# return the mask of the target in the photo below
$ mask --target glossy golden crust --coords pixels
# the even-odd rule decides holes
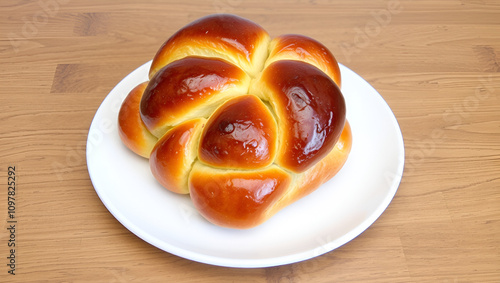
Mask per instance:
[[[260,26],[239,17],[230,15],[216,15],[206,17],[187,25],[165,42],[154,58],[150,72],[151,82],[142,84],[132,91],[125,101],[119,116],[120,133],[125,144],[138,153],[150,158],[151,171],[160,184],[175,193],[188,194],[201,215],[214,224],[228,228],[246,229],[259,225],[284,207],[309,194],[336,174],[343,166],[351,150],[352,140],[350,126],[346,119],[346,106],[340,90],[340,71],[334,57],[322,44],[308,37],[297,35],[282,35],[270,42],[269,36]]]
[[[149,162],[152,174],[163,186],[173,192],[183,194],[189,193],[187,182],[187,178],[191,169],[192,164],[196,157],[196,152],[197,142],[206,119],[201,118],[187,121],[168,131],[157,143],[151,153]]]
[[[280,125],[280,135],[281,147],[276,162],[279,165],[294,172],[299,173],[308,169],[328,154],[338,140],[345,123],[346,110],[344,99],[338,86],[324,73],[312,65],[299,61],[284,60],[274,62],[266,68],[254,86],[250,91],[257,93],[269,100],[276,112]]]
[[[201,137],[198,156],[200,160],[212,166],[231,168],[254,169],[264,167],[271,164],[274,160],[276,154],[277,138],[277,128],[276,123],[272,115],[262,101],[254,95],[246,95],[229,100],[216,110],[216,112],[209,119]]]
[[[198,211],[209,221],[219,226],[242,229],[250,228],[262,223],[270,216],[267,211],[270,207],[274,206],[279,199],[283,197],[291,183],[292,178],[289,174],[275,166],[269,167],[263,170],[245,171],[230,171],[210,168],[197,163],[194,166],[189,178],[190,190],[191,198]]]
[[[195,57],[187,57],[172,63],[160,70],[150,81],[144,93],[140,110],[142,119],[147,127],[155,136],[160,137],[165,133],[168,128],[186,120],[198,117],[208,117],[219,104],[230,97],[244,94],[248,91],[249,77],[237,67],[220,59]]]
[[[269,49],[269,56],[265,64],[266,67],[276,61],[283,60],[296,60],[309,63],[320,69],[330,77],[341,88],[341,77],[339,65],[332,53],[321,43],[307,36],[292,34],[287,34],[276,37],[271,41]]]
[[[152,63],[149,75],[151,79],[156,72],[169,63],[187,56],[201,56],[224,59],[238,66],[251,75],[254,75],[262,70],[265,58],[267,55],[267,49],[270,39],[268,33],[261,27],[255,23],[246,19],[234,15],[222,14],[216,15],[209,15],[191,23],[181,29],[166,41],[161,47],[155,56]]]
[[[157,138],[150,133],[145,126],[140,116],[139,110],[140,102],[148,82],[144,82],[135,87],[127,96],[121,106],[118,116],[118,130],[120,138],[127,147],[137,154],[145,158],[149,158],[150,153],[156,142]]]
[[[276,212],[301,198],[311,193],[333,177],[341,170],[347,160],[352,147],[352,133],[349,123],[346,121],[344,128],[340,137],[334,148],[330,152],[330,153],[313,166],[306,171],[296,176],[296,177],[286,196],[272,209]]]

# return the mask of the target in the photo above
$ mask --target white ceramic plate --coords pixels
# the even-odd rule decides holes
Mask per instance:
[[[184,258],[213,265],[250,268],[275,266],[306,260],[333,250],[355,238],[371,225],[384,211],[394,196],[401,181],[404,163],[404,146],[400,128],[390,108],[376,90],[354,72],[341,65],[343,85],[342,89],[347,105],[347,117],[352,128],[353,144],[351,153],[346,164],[335,177],[308,196],[287,207],[263,224],[250,230],[236,230],[221,228],[207,222],[196,212],[188,196],[174,194],[161,187],[151,174],[147,160],[134,154],[122,144],[117,131],[117,116],[121,103],[130,90],[138,84],[146,80],[151,62],[147,62],[124,78],[107,96],[96,113],[90,128],[87,143],[87,162],[89,174],[96,191],[103,203],[116,219],[137,236],[160,249]]]

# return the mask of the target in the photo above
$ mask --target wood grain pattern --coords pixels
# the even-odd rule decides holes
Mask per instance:
[[[37,1],[4,1],[0,3],[0,121],[0,174],[1,182],[0,211],[3,224],[0,234],[0,282],[381,282],[500,282],[500,3],[494,0],[354,1],[319,0],[265,1],[218,0],[204,1],[113,1],[41,0]],[[151,58],[164,40],[182,26],[202,16],[219,12],[234,13],[258,22],[273,36],[285,33],[298,33],[313,37],[327,46],[339,61],[365,78],[378,90],[393,110],[400,124],[405,141],[406,156],[405,173],[397,195],[383,215],[368,229],[357,238],[336,250],[304,262],[263,269],[224,268],[193,262],[162,251],[141,240],[126,229],[109,213],[97,196],[88,175],[85,157],[85,147],[89,127],[96,110],[109,91],[126,75]],[[8,274],[7,175],[7,167],[12,165],[17,169],[16,214],[17,222],[16,276]]]

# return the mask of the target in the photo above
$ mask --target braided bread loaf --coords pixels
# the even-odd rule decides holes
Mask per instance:
[[[282,35],[272,39],[262,27],[250,21],[234,15],[211,15],[191,23],[179,30],[163,44],[153,59],[148,81],[136,86],[125,99],[119,113],[119,134],[125,145],[136,153],[149,159],[152,173],[159,183],[172,192],[190,195],[194,205],[203,217],[216,225],[241,229],[250,228],[262,223],[282,208],[313,191],[336,174],[346,161],[351,147],[351,131],[346,119],[345,102],[340,90],[340,70],[335,58],[321,43],[302,35]]]

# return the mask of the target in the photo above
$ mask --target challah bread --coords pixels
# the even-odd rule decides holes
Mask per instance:
[[[341,83],[340,70],[337,61],[330,51],[323,45],[319,42],[311,38],[302,35],[292,34],[276,36],[270,43],[269,48],[269,55],[265,63],[265,68],[275,61],[284,60],[296,60],[306,62],[313,65],[324,72],[326,74],[341,88]]]
[[[251,85],[250,92],[258,95],[263,99],[269,101],[276,114],[277,121],[280,126],[279,134],[282,145],[276,160],[277,164],[296,173],[303,172],[317,162],[332,150],[340,135],[344,125],[346,112],[344,99],[337,85],[324,73],[312,65],[298,61],[283,60],[274,62],[265,68],[258,79]]]
[[[255,23],[246,19],[237,16],[220,14],[208,16],[195,21],[182,28],[167,40],[159,49],[153,60],[149,75],[151,79],[157,71],[171,62],[189,56],[199,56],[223,59],[239,67],[253,76],[261,71],[268,53],[268,47],[270,38],[267,32],[261,27]]]
[[[254,169],[271,165],[275,159],[277,148],[277,124],[269,110],[261,100],[253,95],[243,95],[229,100],[222,105],[211,115],[210,119],[205,126],[200,142],[198,156],[199,160],[210,166],[228,169]]]
[[[231,98],[248,93],[250,78],[241,69],[220,59],[196,57],[186,57],[171,63],[158,71],[151,79],[146,89],[140,105],[141,117],[147,127],[155,136],[160,137],[171,127],[187,120],[199,117],[208,117],[218,105]]]
[[[124,101],[119,114],[119,132],[124,144],[137,154],[148,158],[152,173],[159,183],[172,192],[190,195],[194,205],[201,215],[214,224],[225,227],[243,229],[257,226],[286,206],[312,192],[335,175],[347,160],[352,144],[351,130],[346,119],[346,105],[340,89],[341,78],[338,63],[328,49],[316,40],[300,35],[282,35],[271,40],[266,31],[256,24],[238,16],[222,14],[204,17],[182,28],[162,45],[153,60],[149,75],[150,81],[141,84],[132,90]]]
[[[150,131],[145,126],[140,114],[140,104],[144,91],[148,84],[148,82],[143,82],[137,86],[131,91],[123,102],[120,109],[118,117],[118,131],[122,141],[126,144],[127,147],[140,156],[148,158],[154,145],[157,141],[156,137],[152,135]]]
[[[197,118],[185,122],[178,125],[167,132],[157,143],[153,149],[150,158],[151,170],[154,177],[166,188],[174,192],[184,194],[189,193],[187,179],[194,161],[197,155],[197,150],[198,140],[201,130],[206,122],[205,118]]]

